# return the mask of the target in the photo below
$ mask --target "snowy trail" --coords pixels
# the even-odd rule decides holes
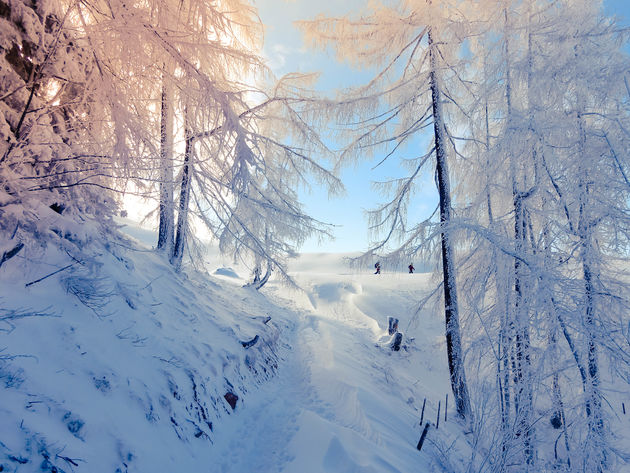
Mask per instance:
[[[289,461],[286,446],[297,430],[297,421],[300,411],[300,405],[307,396],[308,376],[300,359],[292,356],[283,362],[278,374],[272,381],[259,387],[255,395],[249,396],[247,403],[239,406],[234,415],[225,417],[222,422],[221,431],[216,440],[214,448],[217,454],[219,471],[229,473],[255,471],[266,472],[281,471],[282,466]],[[300,322],[292,323],[290,332],[294,334]],[[300,355],[292,350],[292,355]]]
[[[382,470],[362,469],[346,452],[340,437],[349,437],[363,438],[376,444],[381,443],[379,437],[372,429],[360,402],[360,388],[335,377],[334,372],[335,355],[329,324],[315,315],[303,314],[294,329],[299,338],[295,339],[291,357],[286,361],[277,378],[266,386],[236,415],[230,417],[226,430],[230,431],[227,442],[216,441],[220,452],[220,471],[233,473],[250,471],[269,472],[397,471],[397,469]]]
[[[407,472],[422,466],[424,461],[414,448],[419,434],[418,410],[424,396],[432,392],[418,381],[418,370],[414,370],[414,357],[422,351],[412,346],[409,352],[391,352],[383,342],[388,339],[385,328],[386,315],[378,304],[389,297],[388,307],[396,313],[409,311],[403,305],[408,302],[409,284],[391,281],[380,289],[366,276],[350,278],[326,275],[319,279],[315,275],[300,281],[307,293],[286,300],[286,291],[275,287],[273,297],[278,304],[284,306],[293,321],[287,337],[291,346],[276,378],[264,386],[223,423],[215,444],[221,472],[231,473],[255,471],[265,473],[346,473]],[[425,330],[421,345],[435,346],[434,330]],[[443,392],[445,380],[432,381],[437,394]],[[380,326],[375,317],[364,313],[367,307],[378,313]],[[432,362],[427,361],[424,371],[432,371]]]

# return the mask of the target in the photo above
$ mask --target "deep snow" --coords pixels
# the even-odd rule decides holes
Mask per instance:
[[[302,255],[293,266],[293,274],[305,292],[290,291],[273,283],[266,293],[279,305],[288,307],[295,315],[290,337],[291,355],[276,379],[257,392],[255,405],[250,404],[223,424],[227,434],[217,442],[223,472],[261,471],[266,472],[391,472],[428,471],[435,452],[435,444],[431,454],[416,451],[416,445],[420,435],[420,410],[426,396],[425,419],[435,421],[437,402],[441,400],[443,417],[445,396],[449,389],[441,319],[424,311],[412,318],[419,299],[425,292],[430,276],[426,274],[383,274],[377,277],[370,272],[349,272],[338,255]],[[451,411],[446,430],[442,416],[440,431],[431,431],[427,444],[453,442],[460,427]],[[400,328],[405,334],[403,351],[393,352],[389,347],[390,337],[387,333],[387,315],[400,318]],[[323,266],[330,272],[311,272],[308,268]]]
[[[415,306],[428,289],[430,275],[395,273],[350,270],[339,255],[303,255],[291,265],[291,272],[304,291],[289,289],[272,280],[261,293],[241,287],[249,277],[248,268],[222,263],[215,253],[209,256],[206,275],[193,271],[176,276],[162,257],[149,250],[153,235],[133,228],[127,230],[145,243],[120,240],[108,244],[91,259],[25,289],[24,284],[67,264],[67,255],[49,250],[16,258],[0,273],[2,310],[0,332],[0,460],[3,471],[166,472],[341,472],[399,472],[459,469],[466,458],[465,436],[450,407],[448,422],[444,423],[444,400],[449,389],[440,311],[425,310],[415,314]],[[420,411],[426,397],[425,420],[436,421],[437,402],[443,402],[440,430],[431,429],[422,452],[415,450],[421,432]],[[398,317],[404,337],[402,351],[390,351],[386,316]],[[239,396],[233,411],[225,397],[228,392]],[[261,337],[252,348],[244,348],[241,342]],[[445,453],[456,442],[458,455]]]

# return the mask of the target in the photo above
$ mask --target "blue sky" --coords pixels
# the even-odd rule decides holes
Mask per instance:
[[[627,0],[604,0],[604,6],[606,13],[612,15],[616,15],[624,19],[624,23],[628,24],[630,17],[630,2]]]
[[[338,63],[332,54],[312,51],[304,47],[301,34],[293,25],[293,21],[313,18],[319,14],[336,16],[359,10],[367,4],[366,0],[256,0],[262,22],[266,25],[264,51],[274,72],[278,75],[294,71],[307,72],[319,72],[321,76],[317,84],[319,90],[330,91],[363,83],[370,77],[369,71],[359,71]],[[375,158],[344,169],[341,176],[347,190],[347,195],[329,200],[326,190],[314,188],[311,192],[302,191],[302,199],[309,214],[321,220],[334,225],[335,240],[319,243],[313,238],[302,247],[302,252],[338,252],[363,251],[368,248],[368,226],[364,211],[375,208],[384,198],[372,189],[371,182],[401,175],[401,170],[394,159],[375,169],[371,169],[381,159]],[[437,195],[431,173],[427,173],[422,179],[421,191],[416,197],[413,211],[419,216],[428,216],[437,205]],[[603,0],[606,14],[619,16],[624,24],[630,24],[630,0]],[[400,153],[401,157],[412,157],[419,154],[424,148],[416,142]]]

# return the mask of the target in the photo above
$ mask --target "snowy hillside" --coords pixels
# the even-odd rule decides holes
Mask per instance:
[[[177,275],[159,256],[122,239],[106,245],[91,261],[84,261],[29,287],[24,285],[66,265],[68,255],[46,253],[45,264],[42,255],[27,254],[10,262],[10,270],[2,271],[0,324],[0,471],[170,472],[179,471],[215,471],[216,444],[222,420],[242,409],[258,386],[272,378],[286,351],[280,342],[290,319],[256,292],[230,286],[205,277]],[[241,343],[258,335],[262,342],[246,349]]]
[[[306,255],[294,263],[294,275],[305,291],[290,290],[272,281],[264,294],[241,287],[249,275],[245,269],[220,266],[208,276],[192,272],[178,276],[160,257],[138,242],[120,240],[107,245],[88,262],[84,261],[25,288],[26,284],[63,267],[68,255],[47,253],[46,265],[40,255],[27,254],[10,262],[12,271],[2,272],[0,357],[0,463],[2,471],[153,472],[404,472],[446,461],[438,452],[464,436],[451,411],[444,424],[444,401],[449,388],[440,317],[423,312],[410,317],[429,275],[352,273],[336,255]],[[440,430],[430,430],[422,452],[417,452],[422,404],[426,397],[425,420],[436,422],[438,400],[442,409]],[[386,316],[398,317],[404,337],[401,351],[391,351]],[[248,349],[242,345],[256,336],[260,339]]]

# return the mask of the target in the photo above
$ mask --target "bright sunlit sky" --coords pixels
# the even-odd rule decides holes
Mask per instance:
[[[297,20],[314,18],[320,13],[336,16],[359,10],[368,3],[364,0],[255,0],[262,21],[266,26],[264,53],[277,76],[290,72],[318,72],[322,75],[316,85],[319,90],[331,90],[361,84],[370,78],[369,73],[357,71],[338,63],[332,54],[308,50],[304,45],[301,34],[292,23]],[[326,191],[318,189],[302,193],[302,199],[308,213],[318,219],[334,225],[335,240],[320,243],[311,238],[302,248],[302,252],[334,252],[365,251],[368,246],[368,223],[363,211],[374,208],[384,199],[371,189],[371,182],[401,175],[395,159],[373,170],[374,165],[381,160],[376,157],[371,161],[344,169],[341,177],[347,189],[347,195],[329,200]],[[420,216],[427,216],[437,206],[437,194],[431,174],[424,174],[421,194],[416,196],[413,212]],[[630,23],[630,0],[604,0],[604,7],[607,14],[620,16],[624,24]],[[427,149],[420,143],[416,142],[401,152],[401,157],[415,157]]]

